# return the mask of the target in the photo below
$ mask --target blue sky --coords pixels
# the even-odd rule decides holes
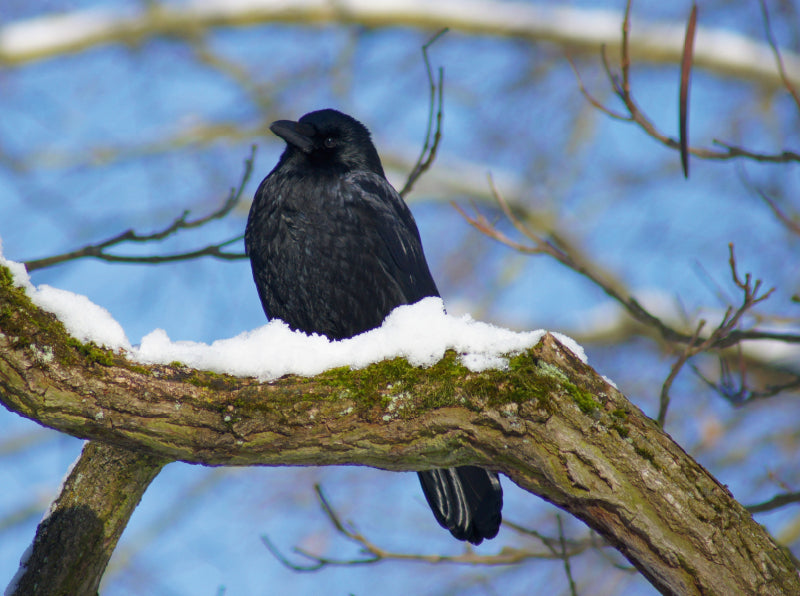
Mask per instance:
[[[108,46],[0,71],[0,235],[6,257],[20,261],[60,253],[132,228],[143,232],[163,227],[187,208],[198,216],[213,210],[239,181],[251,144],[258,144],[254,173],[244,194],[249,198],[276,161],[283,145],[265,131],[267,122],[323,107],[339,107],[370,127],[381,155],[412,160],[426,130],[428,90],[419,48],[430,34],[405,28],[366,30],[336,26],[263,25],[210,31],[204,48],[240,66],[257,91],[244,89],[234,77],[198,62],[198,53],[185,39],[156,39],[135,47]],[[499,190],[519,193],[519,199],[581,241],[585,253],[621,278],[635,293],[659,292],[692,315],[701,307],[725,309],[719,293],[738,301],[728,267],[728,242],[735,242],[739,265],[778,290],[759,311],[797,321],[796,242],[740,180],[734,164],[692,160],[690,181],[680,176],[678,155],[653,141],[634,126],[609,119],[587,106],[558,47],[451,31],[431,49],[432,63],[445,69],[444,139],[434,168],[446,173],[452,164],[471,163],[476,173],[510,174],[520,185]],[[436,567],[424,564],[385,564],[298,574],[285,569],[264,549],[260,536],[267,533],[286,553],[299,544],[337,554],[354,554],[331,531],[314,500],[313,484],[320,481],[339,511],[379,544],[405,552],[456,553],[463,551],[431,518],[413,475],[354,468],[220,470],[171,463],[148,490],[111,563],[104,594],[205,594],[338,593],[429,594],[529,593],[534,585],[567,589],[560,562],[535,563],[514,569]],[[523,257],[478,235],[444,200],[418,192],[409,197],[434,275],[447,305],[517,329],[549,328],[572,333],[608,297],[580,277],[543,257]],[[265,321],[246,261],[222,262],[208,259],[153,267],[76,261],[34,273],[32,280],[81,293],[108,309],[135,343],[154,328],[164,328],[172,338],[209,342],[260,326]],[[796,446],[797,405],[784,397],[746,410],[732,408],[685,370],[674,388],[675,403],[667,429],[684,447],[700,446],[712,422],[731,428],[722,440],[698,450],[698,457],[747,503],[800,484],[788,445]],[[690,127],[693,142],[707,146],[717,137],[768,152],[797,146],[797,109],[786,95],[698,70],[693,79]],[[1,410],[0,472],[0,520],[34,502],[44,507],[82,444]],[[624,344],[585,346],[591,362],[651,416],[671,361],[646,339]],[[677,66],[642,65],[633,70],[634,89],[640,105],[670,135],[677,130]],[[586,594],[649,594],[654,592],[641,578],[609,570],[597,579],[598,556],[589,554],[574,563],[575,577]],[[186,250],[243,233],[247,204],[223,222],[155,245],[120,248],[123,254],[153,254]],[[757,4],[733,7],[701,4],[701,24],[761,38]],[[508,519],[554,532],[556,510],[505,482]],[[0,578],[10,578],[40,519],[41,511],[0,530]],[[790,196],[797,183],[797,166],[743,165],[751,179]],[[690,5],[643,2],[633,6],[638,19],[683,19]],[[595,55],[578,63],[594,93],[616,107]],[[497,540],[478,547],[483,554],[527,542],[505,529]],[[238,130],[207,140],[192,135],[211,125]],[[785,511],[758,519],[777,529],[793,518]],[[34,15],[22,2],[8,9],[11,20]],[[584,526],[562,514],[568,532],[583,536]],[[73,2],[53,9],[71,11],[99,4]],[[782,44],[792,44],[792,28],[779,25]],[[160,146],[164,138],[190,140],[179,148]],[[10,450],[15,440],[33,442],[22,450]],[[137,4],[107,1],[112,9]],[[471,196],[451,197],[467,206]],[[771,432],[785,442],[768,441]]]

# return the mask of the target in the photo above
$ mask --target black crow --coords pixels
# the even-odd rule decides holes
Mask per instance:
[[[382,165],[367,128],[353,118],[330,108],[306,114],[297,121],[277,120],[269,129],[288,143],[277,164],[257,189],[247,222],[245,244],[257,289],[267,318],[284,320],[293,330],[322,334],[333,340],[343,340],[379,326],[395,307],[440,295],[427,265],[415,220],[402,198],[386,179]],[[496,535],[501,522],[502,490],[497,474],[472,465],[419,472],[422,488],[438,522],[459,539],[477,544]]]

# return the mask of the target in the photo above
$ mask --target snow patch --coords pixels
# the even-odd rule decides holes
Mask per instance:
[[[492,368],[502,368],[507,365],[507,355],[518,353],[536,344],[544,334],[543,330],[519,333],[473,320],[470,316],[454,317],[446,314],[441,298],[426,298],[413,305],[400,306],[391,313],[380,327],[349,339],[332,342],[323,336],[292,331],[283,321],[275,320],[257,329],[243,333],[233,338],[218,340],[210,344],[188,341],[172,341],[164,330],[158,329],[144,337],[140,346],[133,349],[131,356],[141,362],[151,364],[168,364],[176,360],[194,368],[241,376],[254,376],[262,380],[271,380],[287,374],[313,376],[329,369],[342,366],[362,368],[379,361],[400,356],[415,366],[431,366],[440,360],[448,349],[456,350],[466,368],[476,372]]]
[[[3,258],[0,242],[0,264],[10,268],[18,286],[23,287],[36,305],[57,315],[71,335],[84,342],[90,341],[110,349],[125,351],[128,358],[146,364],[168,364],[177,361],[193,368],[240,376],[252,376],[264,381],[290,374],[312,376],[335,367],[363,368],[373,363],[400,356],[415,366],[431,366],[440,360],[448,349],[457,352],[463,365],[474,372],[507,367],[507,358],[537,344],[546,331],[516,332],[474,320],[469,315],[457,316],[446,314],[441,298],[426,298],[413,305],[400,306],[388,316],[381,327],[349,339],[333,342],[323,336],[292,331],[283,321],[274,320],[259,328],[208,344],[191,341],[172,341],[164,330],[157,329],[146,335],[139,346],[132,346],[120,325],[107,310],[91,302],[87,297],[44,285],[36,287],[31,283],[24,266]],[[553,335],[585,363],[586,357],[582,347],[570,338],[561,334]]]

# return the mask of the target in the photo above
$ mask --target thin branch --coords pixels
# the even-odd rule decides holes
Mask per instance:
[[[663,383],[660,395],[659,411],[656,419],[658,424],[663,428],[665,422],[670,400],[669,392],[674,381],[687,360],[698,352],[697,340],[706,322],[702,319],[697,326],[694,335],[682,351],[678,359],[673,365],[667,378]]]
[[[789,504],[800,503],[800,492],[790,492],[788,493],[780,494],[764,502],[754,505],[746,506],[746,509],[751,513],[759,513],[774,510],[785,506]]]
[[[774,200],[763,191],[759,189],[755,189],[757,193],[787,230],[796,235],[800,235],[800,222],[794,220],[781,209]]]
[[[525,536],[532,537],[541,542],[552,554],[557,555],[559,554],[558,548],[561,542],[561,538],[547,536],[533,529],[504,518],[501,525]],[[573,549],[583,548],[590,546],[595,549],[599,548],[610,547],[610,544],[604,543],[598,543],[593,532],[590,533],[587,539],[577,540],[564,538],[564,542]]]
[[[764,201],[783,226],[791,233],[800,236],[800,222],[795,214],[794,218],[788,214],[778,205],[776,201],[763,190],[755,185],[750,179],[744,167],[737,167],[737,174],[744,187],[751,192],[758,194],[760,198]]]
[[[588,265],[574,255],[572,251],[566,250],[543,238],[525,226],[514,214],[505,200],[495,187],[490,178],[490,186],[495,199],[503,212],[519,232],[532,241],[532,245],[512,240],[476,210],[474,216],[468,215],[457,203],[451,203],[467,222],[486,235],[523,254],[546,254],[576,272],[586,277],[624,307],[639,322],[656,329],[666,341],[687,342],[692,337],[670,327],[642,307],[633,297],[624,295],[619,287],[605,279],[592,266]]]
[[[764,23],[766,37],[774,55],[776,64],[780,75],[781,80],[784,86],[793,98],[798,109],[800,110],[800,95],[788,76],[784,64],[783,60],[771,27],[769,12],[765,0],[760,0],[760,4]]]
[[[594,107],[614,119],[630,122],[633,119],[628,115],[617,112],[609,108],[593,96],[587,89],[584,84],[579,71],[572,58],[568,53],[566,58],[576,78],[580,91],[586,100]]]
[[[404,185],[399,194],[405,198],[421,175],[430,168],[435,158],[441,138],[441,127],[443,112],[443,68],[438,68],[438,81],[434,79],[428,55],[428,48],[447,32],[449,28],[442,28],[431,39],[422,46],[422,52],[430,89],[429,114],[424,143],[421,152]],[[434,131],[434,117],[436,123]]]
[[[24,263],[29,272],[77,259],[89,257],[111,262],[154,264],[194,259],[203,256],[211,256],[227,260],[247,258],[243,253],[231,253],[222,251],[221,249],[241,239],[241,235],[197,250],[179,254],[156,256],[129,256],[109,254],[105,250],[127,242],[144,243],[162,240],[174,235],[183,230],[199,228],[211,222],[226,217],[240,202],[244,189],[252,174],[256,146],[252,145],[250,156],[245,161],[245,168],[238,187],[232,188],[227,198],[220,207],[205,216],[190,220],[188,209],[163,229],[149,234],[141,234],[131,229],[125,231],[97,244],[88,245],[74,251],[40,259],[31,260]]]
[[[454,202],[450,203],[468,223],[486,235],[522,254],[537,255],[548,255],[575,272],[587,278],[624,307],[635,320],[655,330],[665,341],[692,345],[699,340],[703,349],[696,352],[731,347],[746,339],[770,339],[792,343],[800,343],[800,335],[758,330],[743,330],[737,329],[743,315],[759,303],[769,298],[775,289],[760,293],[762,280],[752,281],[750,273],[741,280],[736,267],[733,245],[729,245],[729,261],[734,283],[743,293],[742,305],[735,311],[729,308],[719,325],[709,336],[701,339],[672,327],[648,311],[633,297],[628,295],[590,264],[585,262],[572,250],[556,240],[548,240],[529,228],[517,217],[489,177],[490,189],[502,212],[513,225],[530,243],[520,242],[512,239],[499,229],[474,207],[472,216]]]
[[[734,374],[731,370],[731,366],[726,358],[720,356],[719,361],[720,367],[719,382],[714,382],[707,378],[696,366],[692,365],[695,374],[710,388],[734,406],[740,406],[753,401],[771,398],[784,392],[800,389],[800,375],[794,375],[792,380],[784,383],[769,385],[758,391],[751,389],[748,385],[746,378],[747,368],[742,353],[741,346],[737,346],[739,359],[738,366],[738,379],[734,380]]]
[[[569,584],[571,596],[578,596],[577,589],[572,575],[570,561],[570,556],[567,551],[566,543],[564,535],[563,526],[561,515],[557,514],[556,518],[558,526],[560,550],[560,555],[563,561],[565,571]]]
[[[595,546],[592,541],[570,541],[565,539],[562,532],[559,540],[543,537],[533,532],[525,532],[540,539],[550,552],[539,552],[523,549],[504,547],[499,553],[492,555],[479,555],[468,546],[463,554],[450,556],[412,553],[398,553],[384,549],[371,541],[353,527],[343,522],[328,500],[319,484],[314,487],[322,510],[338,534],[342,535],[345,539],[359,547],[360,556],[349,558],[333,558],[312,553],[295,546],[292,551],[310,562],[300,563],[290,560],[266,535],[262,536],[262,540],[269,551],[280,563],[289,569],[299,572],[311,572],[332,566],[352,566],[377,563],[390,560],[397,561],[420,562],[439,564],[444,563],[494,566],[501,565],[519,564],[531,559],[548,560],[563,560],[567,566],[569,558],[580,554]],[[560,548],[554,547],[557,541]]]
[[[607,58],[605,44],[601,49],[602,64],[612,88],[625,107],[628,115],[611,110],[593,97],[585,88],[576,69],[572,64],[582,94],[593,106],[614,119],[634,123],[649,136],[669,148],[679,150],[688,165],[688,154],[708,160],[729,160],[741,158],[763,163],[777,163],[800,162],[800,153],[787,150],[776,153],[759,153],[716,139],[712,142],[725,150],[690,147],[685,140],[686,131],[682,131],[679,140],[661,132],[639,107],[632,94],[630,79],[631,56],[630,51],[630,14],[631,4],[629,0],[626,5],[623,21],[621,39],[620,75],[614,74]],[[686,79],[686,90],[688,102],[688,70],[694,50],[693,39],[695,32],[696,11],[693,9],[690,15],[684,40],[684,48],[682,64],[682,80]],[[792,92],[793,88],[784,69],[781,74],[782,84]],[[681,128],[686,125],[684,115],[680,115]],[[773,51],[780,62],[780,55],[774,45]],[[684,89],[682,85],[681,100],[682,105]],[[770,33],[771,44],[774,43]]]
[[[684,177],[688,178],[689,167],[688,162],[688,101],[690,81],[697,16],[697,4],[693,3],[688,22],[685,36],[683,53],[681,63],[681,75],[679,95],[679,136],[681,161]]]
[[[753,282],[748,272],[743,281],[739,275],[736,262],[733,244],[729,245],[729,264],[732,278],[734,283],[744,294],[742,305],[735,311],[729,306],[717,328],[702,342],[697,341],[705,321],[700,321],[693,336],[672,368],[670,374],[662,387],[659,412],[657,420],[663,428],[669,403],[669,389],[683,366],[689,358],[723,344],[738,325],[743,315],[755,305],[769,298],[776,288],[773,288],[759,295],[762,282],[758,279]],[[742,383],[744,383],[744,369],[742,369]]]

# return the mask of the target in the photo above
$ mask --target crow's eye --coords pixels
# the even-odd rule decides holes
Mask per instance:
[[[323,143],[326,148],[333,148],[336,144],[336,140],[333,136],[329,136],[324,139]]]

